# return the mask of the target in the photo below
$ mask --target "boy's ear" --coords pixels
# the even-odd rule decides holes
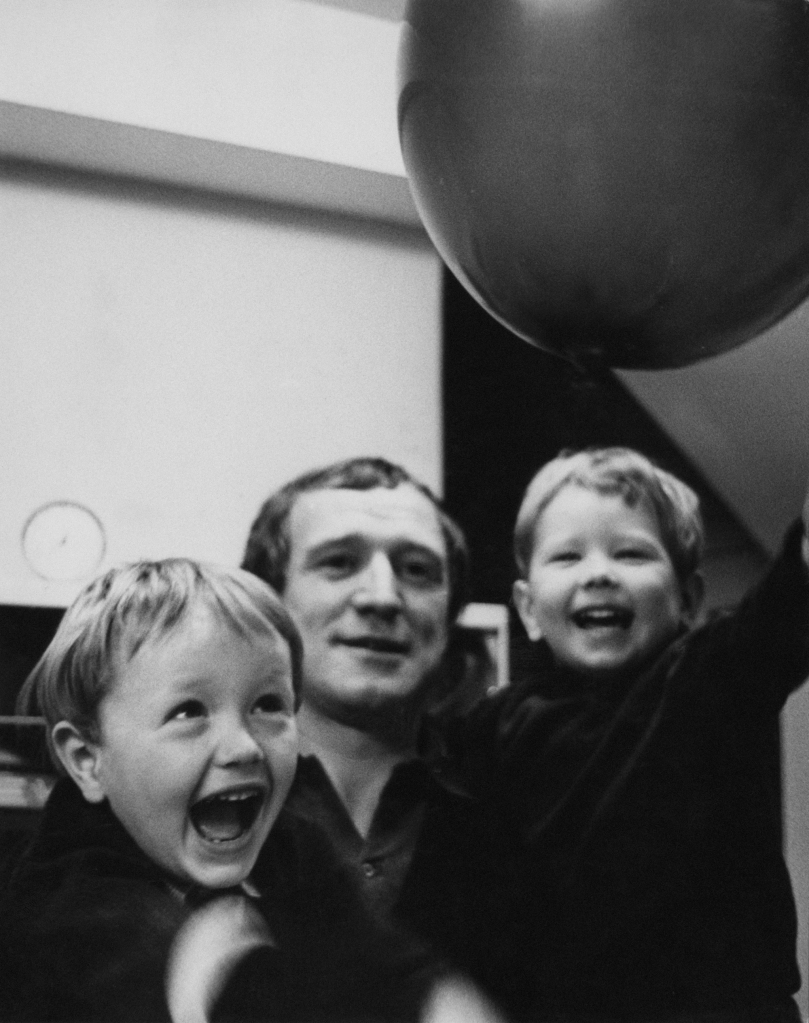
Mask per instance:
[[[513,585],[513,600],[518,613],[530,640],[537,641],[542,637],[541,629],[535,618],[533,600],[529,584],[526,580],[517,580]]]
[[[703,611],[705,598],[705,582],[702,574],[696,570],[681,587],[683,604],[682,618],[685,625],[690,628],[697,624],[701,617]]]
[[[99,803],[106,797],[99,778],[100,749],[98,745],[85,739],[72,723],[61,721],[54,726],[51,735],[54,748],[61,762],[68,774],[78,786],[87,801],[93,803]]]

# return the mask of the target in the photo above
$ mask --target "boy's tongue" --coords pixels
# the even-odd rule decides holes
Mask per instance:
[[[232,794],[228,796],[213,796],[198,803],[191,808],[191,818],[196,829],[202,837],[209,841],[220,842],[230,841],[238,838],[247,831],[255,820],[258,813],[261,798],[258,793],[242,793],[237,796]]]

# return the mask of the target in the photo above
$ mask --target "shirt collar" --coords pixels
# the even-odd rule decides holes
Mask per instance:
[[[165,878],[165,884],[170,894],[182,903],[192,908],[196,908],[217,897],[227,894],[240,894],[252,899],[257,899],[261,897],[260,893],[254,882],[248,877],[239,884],[230,888],[222,889],[211,889],[192,884],[182,884],[172,878]]]
[[[405,785],[422,788],[425,795],[432,790],[438,789],[457,797],[471,800],[473,797],[456,776],[446,751],[442,748],[441,752],[428,758],[415,756],[401,762],[394,767],[386,787]],[[299,757],[298,771],[312,783],[316,778],[321,785],[324,780],[330,785],[332,784],[322,763],[316,754],[304,754]]]

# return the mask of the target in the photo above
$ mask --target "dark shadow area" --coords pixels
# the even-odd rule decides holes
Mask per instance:
[[[45,794],[47,781],[52,772],[45,742],[44,728],[35,725],[19,726],[3,722],[0,726],[0,880],[5,875],[40,817],[38,806]],[[62,608],[33,607],[0,605],[0,716],[14,715],[16,697],[25,679],[44,651],[54,634],[64,612]]]
[[[16,697],[26,677],[44,651],[53,636],[65,611],[61,608],[0,605],[0,716],[13,714]]]

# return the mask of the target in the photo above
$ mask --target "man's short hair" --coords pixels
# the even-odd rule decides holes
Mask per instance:
[[[515,560],[521,577],[527,577],[535,541],[537,523],[543,511],[563,488],[573,485],[602,494],[620,496],[631,507],[644,502],[657,517],[662,540],[680,582],[687,580],[701,565],[704,548],[704,529],[697,495],[690,487],[637,451],[624,447],[589,448],[578,452],[566,450],[542,467],[529,484],[518,513],[514,537]]]
[[[301,688],[302,644],[294,623],[275,592],[254,576],[239,569],[203,564],[182,557],[157,561],[142,561],[111,569],[84,588],[64,614],[54,638],[24,684],[16,705],[19,714],[45,716],[50,756],[61,770],[61,764],[52,747],[50,732],[59,721],[68,720],[88,741],[99,742],[98,710],[100,702],[114,683],[119,659],[130,660],[145,643],[169,634],[197,608],[207,609],[236,634],[247,637],[263,635],[275,629],[290,647],[293,689],[298,699]]]
[[[469,558],[467,545],[461,529],[445,512],[439,500],[428,487],[417,480],[403,468],[381,458],[361,457],[339,462],[304,474],[292,480],[268,498],[262,506],[251,527],[241,567],[260,577],[282,594],[286,585],[290,553],[289,517],[294,504],[302,494],[331,489],[367,490],[381,487],[392,489],[405,484],[413,487],[430,500],[435,508],[447,549],[449,584],[449,615],[451,623],[466,603],[469,571]]]

